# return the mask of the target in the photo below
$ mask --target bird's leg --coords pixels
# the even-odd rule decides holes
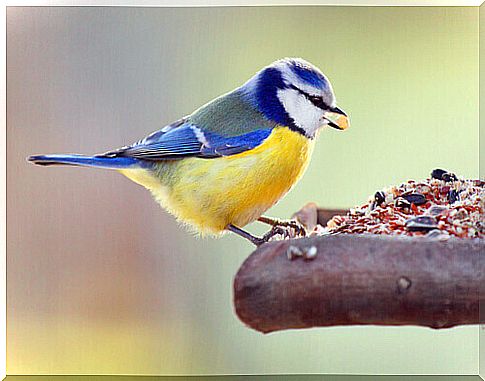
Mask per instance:
[[[254,244],[254,245],[259,246],[269,241],[274,235],[280,234],[284,236],[288,235],[286,230],[281,227],[277,226],[273,226],[271,230],[262,237],[257,237],[234,225],[230,224],[226,227],[227,230],[232,232],[248,240]]]
[[[254,236],[248,232],[234,225],[230,224],[226,227],[227,230],[232,232],[248,240],[257,246],[261,245],[263,243],[261,238]]]
[[[275,227],[284,227],[294,229],[296,235],[306,236],[306,231],[304,227],[298,222],[295,220],[280,220],[275,218],[263,216],[262,216],[258,218],[258,221],[269,225]]]

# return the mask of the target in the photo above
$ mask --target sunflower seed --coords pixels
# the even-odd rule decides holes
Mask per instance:
[[[406,221],[405,225],[408,231],[428,231],[439,228],[438,227],[437,222],[435,218],[430,216],[417,216],[419,217],[414,217]]]
[[[375,193],[374,198],[375,201],[378,206],[385,202],[386,197],[385,196],[384,192],[380,191],[379,191]]]
[[[419,205],[425,204],[427,202],[426,198],[423,194],[417,193],[411,193],[409,194],[401,196],[407,201],[412,204]]]
[[[457,180],[457,176],[454,174],[446,171],[442,169],[434,169],[431,174],[431,177],[435,179],[442,180],[446,182],[456,181]]]
[[[447,196],[448,198],[449,203],[452,204],[458,200],[459,200],[459,192],[456,190],[454,189],[449,191]]]
[[[398,197],[395,202],[395,206],[401,208],[409,208],[411,207],[411,203],[403,197]]]
[[[442,175],[442,180],[446,182],[449,182],[458,180],[455,174],[451,173],[446,173]]]
[[[443,173],[444,174],[448,172],[442,169],[434,169],[431,173],[431,177],[435,179],[442,180]]]

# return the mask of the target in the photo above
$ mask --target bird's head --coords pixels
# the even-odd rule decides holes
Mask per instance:
[[[301,133],[310,138],[314,137],[317,130],[326,125],[342,130],[346,129],[349,124],[348,116],[336,106],[336,101],[331,84],[324,74],[315,66],[300,58],[284,58],[273,63],[260,71],[241,88],[246,95],[262,114],[267,118],[277,123],[288,127]]]

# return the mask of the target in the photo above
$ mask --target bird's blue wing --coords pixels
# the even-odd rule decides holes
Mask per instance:
[[[207,131],[203,132],[206,142],[201,148],[200,153],[198,157],[208,158],[222,156],[228,156],[244,152],[245,151],[250,150],[258,146],[271,134],[272,130],[270,129],[261,129],[237,136],[227,137],[223,136],[216,133]]]
[[[163,128],[151,134],[130,146],[124,147],[117,150],[108,152],[102,155],[106,157],[132,157],[138,159],[153,161],[189,157],[212,158],[237,154],[254,148],[261,144],[271,133],[272,129],[265,128],[236,136],[224,136],[218,133],[201,128],[195,125],[186,117]]]

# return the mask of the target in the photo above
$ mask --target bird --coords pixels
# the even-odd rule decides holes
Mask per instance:
[[[300,179],[308,166],[319,131],[328,126],[340,130],[346,130],[350,124],[348,115],[337,106],[334,92],[330,81],[316,66],[301,58],[282,58],[264,67],[239,87],[207,103],[188,115],[152,133],[133,144],[96,155],[66,154],[32,155],[27,161],[43,166],[64,165],[110,169],[115,170],[149,190],[157,202],[180,222],[201,235],[221,236],[226,232],[235,233],[258,246],[268,241],[282,227],[294,226],[292,222],[263,216],[264,212],[277,203]],[[259,221],[275,228],[260,238],[243,229],[248,223]]]

